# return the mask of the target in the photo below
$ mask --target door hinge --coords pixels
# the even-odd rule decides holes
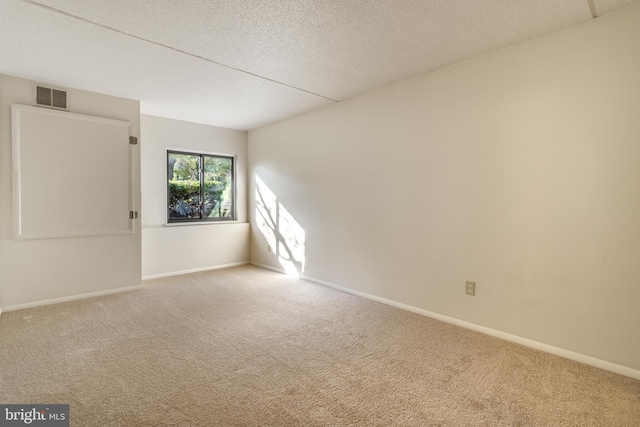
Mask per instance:
[[[133,145],[137,145],[138,143],[138,138],[134,136],[130,136],[129,139],[129,144]]]
[[[129,216],[130,219],[137,219],[138,217],[138,212],[136,211],[130,211]]]

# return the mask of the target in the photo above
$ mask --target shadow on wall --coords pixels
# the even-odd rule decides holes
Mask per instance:
[[[287,274],[297,276],[304,272],[305,260],[305,231],[277,199],[275,195],[260,178],[256,175],[256,223],[267,243],[269,251],[274,253],[280,264]]]

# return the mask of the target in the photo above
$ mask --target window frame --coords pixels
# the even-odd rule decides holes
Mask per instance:
[[[166,225],[188,224],[192,225],[196,224],[228,222],[237,221],[237,186],[236,181],[237,155],[233,155],[201,151],[194,151],[182,149],[178,149],[166,148],[165,165],[166,177],[165,181],[166,191],[165,209],[166,209]],[[169,162],[171,154],[194,156],[199,156],[199,162],[200,197],[199,208],[199,218],[171,218],[169,204],[171,199],[170,192]],[[224,217],[212,218],[204,217],[203,212],[203,208],[205,200],[204,193],[204,157],[225,159],[231,161],[231,186],[230,190],[231,196],[231,202],[230,215]]]

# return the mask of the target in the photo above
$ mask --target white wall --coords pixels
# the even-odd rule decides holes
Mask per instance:
[[[249,226],[247,219],[247,132],[240,131],[151,116],[141,115],[142,195],[142,274],[144,278],[156,277],[247,263],[249,258]],[[237,156],[237,221],[232,222],[166,226],[167,205],[166,198],[167,173],[166,154],[167,149],[176,149],[199,152],[207,152]]]
[[[640,5],[580,25],[249,132],[251,261],[280,268],[279,256],[289,257],[288,248],[268,247],[263,234],[274,236],[257,210],[289,213],[279,221],[289,229],[278,230],[280,239],[304,254],[304,272],[306,276],[638,370],[640,366],[640,166]],[[477,281],[476,297],[464,295],[465,280]],[[296,223],[304,232],[300,238],[293,237],[288,224]],[[265,202],[256,201],[257,176]]]
[[[141,275],[140,265],[141,239],[139,220],[134,223],[134,234],[26,240],[12,240],[11,103],[34,105],[34,89],[30,81],[0,74],[0,306],[4,311],[42,303],[49,300],[64,300],[87,294],[106,293],[140,285]],[[71,112],[132,122],[133,135],[139,136],[139,102],[82,91],[69,89],[67,96]],[[140,189],[139,160],[134,158],[134,188]],[[99,162],[97,158],[73,158],[73,153],[69,153],[70,164],[62,167],[73,167],[73,162]],[[140,205],[139,191],[134,193],[134,204],[138,210]],[[88,203],[79,196],[78,203]],[[73,215],[73,206],[69,206],[69,214]],[[43,207],[43,216],[47,207]]]

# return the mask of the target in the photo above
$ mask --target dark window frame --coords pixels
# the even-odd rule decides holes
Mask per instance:
[[[166,154],[166,209],[166,219],[168,224],[191,223],[199,223],[228,222],[237,220],[236,209],[236,156],[201,152],[167,149]],[[171,211],[170,202],[171,198],[170,181],[171,178],[170,173],[170,158],[171,154],[193,156],[199,157],[198,173],[200,182],[199,187],[199,197],[198,218],[171,218]],[[228,160],[231,162],[230,173],[230,178],[231,182],[230,187],[230,202],[231,204],[229,216],[208,218],[204,216],[205,190],[205,179],[204,162],[205,158],[215,158]]]

